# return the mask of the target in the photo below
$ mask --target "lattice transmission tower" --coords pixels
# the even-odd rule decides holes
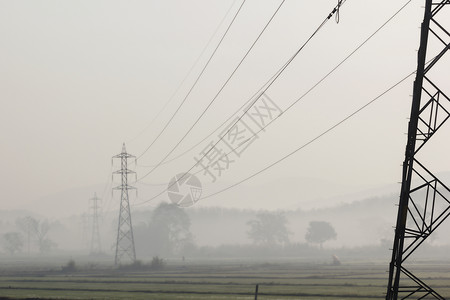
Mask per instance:
[[[129,195],[128,191],[135,188],[135,187],[128,185],[128,174],[137,174],[133,171],[128,169],[128,159],[136,157],[126,152],[125,142],[123,143],[122,152],[112,158],[120,159],[121,163],[121,169],[117,171],[113,172],[113,174],[121,174],[121,184],[112,190],[121,190],[121,195],[117,236],[115,258],[115,264],[118,265],[127,261],[132,263],[136,261],[135,245],[134,240],[131,215],[129,200]]]
[[[402,182],[391,262],[389,266],[389,278],[386,299],[446,299],[414,274],[414,265],[410,259],[412,255],[425,241],[450,215],[450,185],[444,183],[432,173],[431,167],[426,167],[424,161],[428,163],[433,157],[430,153],[429,139],[436,138],[436,133],[450,117],[450,100],[443,88],[449,89],[449,78],[447,73],[447,78],[442,74],[449,71],[449,60],[443,56],[450,48],[450,34],[445,25],[450,26],[450,0],[426,0],[424,18],[421,29],[420,47],[418,53],[418,65],[413,90],[413,95],[405,156],[403,165]]]
[[[101,200],[97,196],[95,192],[94,195],[89,201],[92,203],[90,207],[91,210],[92,226],[91,240],[90,247],[90,254],[97,254],[101,253],[100,232],[99,233],[98,211],[98,207],[99,209],[98,202]]]

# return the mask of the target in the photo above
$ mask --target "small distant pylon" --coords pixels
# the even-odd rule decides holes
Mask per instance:
[[[92,219],[92,232],[90,248],[90,254],[97,254],[101,253],[100,233],[99,232],[98,211],[98,203],[101,199],[97,197],[96,193],[94,193],[94,197],[89,200],[92,204],[91,208],[92,214],[91,213]]]
[[[80,222],[81,230],[81,237],[82,245],[83,249],[87,251],[89,246],[88,235],[88,215],[87,213],[83,213],[81,216]]]
[[[136,188],[128,185],[128,174],[136,174],[135,172],[128,169],[128,158],[136,158],[136,157],[127,153],[126,150],[125,143],[123,143],[122,152],[112,158],[119,158],[121,161],[121,169],[117,171],[113,172],[113,174],[121,174],[121,184],[112,190],[121,190],[121,196],[119,216],[117,237],[115,259],[115,264],[118,265],[126,261],[133,263],[136,261],[136,257],[134,240],[131,216],[129,200],[128,190]]]

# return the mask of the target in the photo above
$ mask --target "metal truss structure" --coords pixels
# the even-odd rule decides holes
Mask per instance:
[[[128,159],[136,157],[134,155],[128,154],[124,142],[121,153],[112,157],[120,159],[121,163],[121,169],[112,174],[121,174],[121,184],[112,190],[121,190],[121,196],[120,207],[117,236],[115,256],[115,264],[118,265],[125,262],[134,263],[136,259],[135,247],[129,199],[129,195],[128,190],[136,188],[128,185],[128,174],[136,174],[135,172],[128,169]]]
[[[90,249],[90,254],[97,254],[101,253],[100,233],[99,232],[98,211],[98,203],[100,200],[95,193],[93,198],[89,199],[92,204],[91,208],[92,212],[91,217],[92,215],[92,231]]]
[[[445,28],[444,24],[450,20],[450,0],[426,0],[424,19],[421,28],[421,37],[418,55],[418,64],[414,87],[405,158],[403,166],[402,182],[391,262],[389,266],[389,278],[386,299],[446,299],[410,271],[409,258],[425,241],[450,215],[450,190],[448,186],[433,174],[431,170],[419,161],[417,154],[425,149],[428,142],[450,117],[450,99],[443,89],[444,85],[438,86],[440,72],[439,67],[443,68],[444,56],[450,48],[450,33]],[[430,43],[436,46],[435,53],[427,54],[430,50]],[[446,78],[447,83],[444,87],[449,88],[448,78]]]

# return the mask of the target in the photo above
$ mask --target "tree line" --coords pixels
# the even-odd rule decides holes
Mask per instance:
[[[137,252],[138,256],[160,256],[164,257],[175,256],[202,255],[205,251],[196,246],[195,241],[195,237],[191,232],[191,221],[189,216],[184,209],[172,204],[166,203],[162,203],[152,212],[149,222],[142,222],[135,227],[134,232]],[[280,248],[292,246],[288,221],[285,215],[281,212],[265,212],[258,212],[252,219],[247,222],[247,236],[251,242],[252,248]],[[310,221],[305,237],[306,241],[312,246],[316,246],[322,249],[324,243],[337,238],[337,234],[334,228],[329,222],[323,221]]]
[[[214,255],[214,247],[200,247],[196,245],[194,235],[191,231],[191,218],[185,209],[169,203],[162,203],[150,213],[143,214],[144,219],[134,225],[134,238],[138,257],[149,257],[158,256],[163,257],[202,256],[206,253]],[[39,220],[30,216],[16,219],[15,224],[16,230],[3,233],[0,241],[4,252],[13,255],[17,253],[46,253],[56,249],[57,245],[49,236],[49,232],[53,225],[47,220]],[[262,211],[248,215],[249,219],[246,224],[246,234],[251,244],[246,245],[254,251],[258,249],[271,249],[292,248],[295,243],[291,241],[288,220],[283,212],[274,212]],[[323,248],[324,243],[337,238],[337,234],[331,223],[324,221],[311,221],[307,229],[305,239],[311,247]],[[204,213],[214,216],[217,211],[207,209]],[[223,253],[227,246],[223,245],[216,251]],[[233,247],[237,251],[243,251],[242,247]],[[200,214],[194,217],[201,218]]]
[[[56,247],[56,243],[49,238],[48,235],[50,228],[50,224],[48,220],[39,220],[30,216],[16,219],[16,227],[19,231],[10,231],[3,234],[2,239],[2,245],[4,250],[11,255],[20,252],[25,248],[27,253],[29,254],[32,248],[37,249],[39,253],[46,253]]]

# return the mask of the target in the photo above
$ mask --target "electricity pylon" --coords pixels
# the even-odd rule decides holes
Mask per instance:
[[[442,57],[450,48],[450,32],[444,28],[444,23],[450,19],[449,9],[450,0],[426,0],[424,18],[421,28],[420,48],[418,54],[418,66],[414,84],[412,104],[402,178],[402,182],[391,262],[389,266],[389,279],[386,300],[416,298],[422,299],[426,298],[445,299],[413,273],[408,260],[415,251],[450,215],[450,188],[436,177],[424,164],[420,162],[418,154],[427,143],[450,117],[450,99],[438,85],[437,75],[442,75]],[[427,50],[431,50],[437,52],[427,55]],[[436,49],[431,49],[429,45],[436,46]]]
[[[131,216],[128,190],[136,188],[128,185],[128,174],[135,174],[135,172],[128,169],[128,158],[135,158],[135,156],[131,155],[126,152],[125,143],[123,143],[122,152],[112,158],[119,158],[121,162],[121,169],[112,174],[121,174],[121,184],[112,190],[121,190],[121,196],[118,226],[115,257],[115,264],[118,265],[125,261],[134,262],[136,261],[136,257],[134,240]]]
[[[100,233],[99,232],[98,211],[98,202],[101,199],[97,197],[96,193],[94,193],[94,197],[88,200],[93,203],[90,207],[92,212],[91,214],[92,220],[92,231],[90,249],[90,254],[97,254],[101,253]]]
[[[88,213],[83,213],[81,216],[80,224],[81,228],[81,237],[83,248],[87,250],[89,248],[88,231]]]

